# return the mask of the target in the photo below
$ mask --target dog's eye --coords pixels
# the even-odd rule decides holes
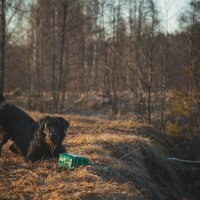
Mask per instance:
[[[50,126],[46,126],[45,130],[46,132],[50,132],[52,129],[52,127]]]

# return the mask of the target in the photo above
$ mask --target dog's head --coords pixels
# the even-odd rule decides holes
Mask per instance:
[[[65,132],[66,132],[69,126],[69,124],[64,118],[60,117],[56,117],[46,116],[46,117],[39,120],[39,123],[40,131],[42,131],[44,142],[49,145],[52,146],[52,145],[55,146],[62,143],[63,140],[65,136]]]

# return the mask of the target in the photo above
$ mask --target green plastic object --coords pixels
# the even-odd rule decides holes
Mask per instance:
[[[89,164],[90,162],[88,158],[78,155],[74,154],[66,153],[62,153],[64,154],[60,154],[59,157],[58,162],[59,166],[68,168],[72,169],[70,168],[78,168],[80,166],[85,166]]]

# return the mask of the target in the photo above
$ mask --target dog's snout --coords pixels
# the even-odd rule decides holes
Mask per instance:
[[[52,138],[56,138],[56,134],[54,133],[50,133],[50,137]]]
[[[58,135],[56,133],[52,132],[51,134],[50,132],[50,137],[52,142],[57,142],[58,138]]]

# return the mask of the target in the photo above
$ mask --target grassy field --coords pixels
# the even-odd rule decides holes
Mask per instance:
[[[0,159],[0,199],[92,199],[103,199],[132,199],[136,200],[149,199],[155,200],[164,199],[168,200],[179,199],[181,192],[181,185],[176,175],[169,164],[164,159],[165,155],[161,149],[161,139],[155,140],[156,134],[152,128],[142,124],[135,123],[132,121],[103,120],[94,118],[88,118],[71,115],[60,115],[70,122],[70,127],[64,143],[68,152],[82,155],[88,157],[93,164],[90,166],[82,167],[72,170],[60,168],[57,164],[56,160],[44,160],[31,164],[24,161],[22,157],[14,155],[9,151],[8,147],[9,143],[3,147],[2,156]],[[39,113],[29,113],[34,119],[38,119],[43,116]]]

